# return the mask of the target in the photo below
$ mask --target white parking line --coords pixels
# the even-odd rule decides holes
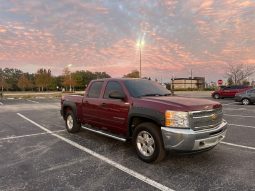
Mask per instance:
[[[42,126],[28,118],[23,115],[19,113],[16,114],[26,120],[50,134],[75,147],[93,156],[98,159],[103,161],[112,166],[132,176],[152,186],[160,190],[167,191],[174,191],[174,190],[167,187],[145,176],[120,164],[110,159],[91,150],[77,143],[59,135]]]
[[[223,108],[223,110],[230,111],[235,111],[238,110],[236,111],[243,110],[248,110],[244,108]]]
[[[242,145],[235,144],[226,142],[219,142],[222,144],[228,145],[236,147],[250,149],[251,150],[255,150],[255,147],[246,146]]]
[[[227,124],[231,126],[245,127],[250,128],[254,128],[255,130],[255,126],[249,126],[245,125],[231,124]]]
[[[27,101],[31,102],[36,103],[38,104],[39,102],[27,99]]]
[[[235,102],[230,102],[232,103],[222,104],[224,103],[220,104],[224,106],[225,105],[233,105],[237,103]]]
[[[251,116],[243,115],[235,115],[227,114],[223,114],[226,116],[238,117],[251,118],[255,118],[255,116]]]
[[[49,134],[51,133],[45,132],[43,133],[29,134],[28,135],[14,136],[4,138],[0,138],[0,141],[7,140],[15,139],[27,137],[37,136],[40,135]],[[56,131],[51,131],[54,133],[62,132],[66,130],[58,130]]]

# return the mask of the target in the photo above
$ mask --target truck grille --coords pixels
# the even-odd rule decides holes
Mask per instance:
[[[213,128],[220,124],[222,122],[223,116],[222,108],[217,108],[217,109],[201,111],[198,111],[190,112],[190,120],[191,128],[194,130],[201,130],[206,129]]]

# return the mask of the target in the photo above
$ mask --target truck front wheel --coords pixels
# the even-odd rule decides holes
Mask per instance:
[[[72,111],[67,111],[66,116],[66,128],[69,133],[75,133],[79,131],[80,131],[80,125],[77,121],[77,120]]]
[[[160,130],[155,124],[147,122],[139,124],[136,128],[135,128],[133,136],[133,144],[136,150],[136,152],[139,158],[145,162],[149,163],[154,162],[158,162],[164,159],[166,152],[164,148],[163,141],[160,131]]]

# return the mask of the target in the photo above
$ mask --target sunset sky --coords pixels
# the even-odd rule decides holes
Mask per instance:
[[[241,63],[255,65],[255,0],[148,0],[96,0],[92,1],[72,0],[26,0],[22,1],[8,0],[0,0],[0,67],[14,67],[19,68],[26,72],[33,72],[42,67],[51,69],[54,75],[61,74],[65,66],[72,64],[71,70],[105,71],[114,77],[121,77],[132,70],[139,69],[139,53],[136,43],[139,38],[144,38],[145,44],[142,50],[142,76],[148,76],[166,81],[173,75],[177,77],[188,77],[192,68],[194,76],[205,76],[207,81],[216,80],[224,78],[224,72],[226,64]]]

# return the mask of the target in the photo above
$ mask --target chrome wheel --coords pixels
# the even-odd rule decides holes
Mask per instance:
[[[242,101],[243,105],[249,105],[250,103],[251,102],[247,99],[243,99]]]
[[[155,143],[154,139],[150,133],[146,131],[140,131],[138,135],[136,141],[137,147],[140,153],[145,156],[148,157],[152,156],[155,150]]]
[[[73,127],[73,119],[71,115],[68,115],[66,121],[68,129],[71,130]]]
[[[219,99],[220,98],[219,94],[215,94],[214,97],[215,99]]]

